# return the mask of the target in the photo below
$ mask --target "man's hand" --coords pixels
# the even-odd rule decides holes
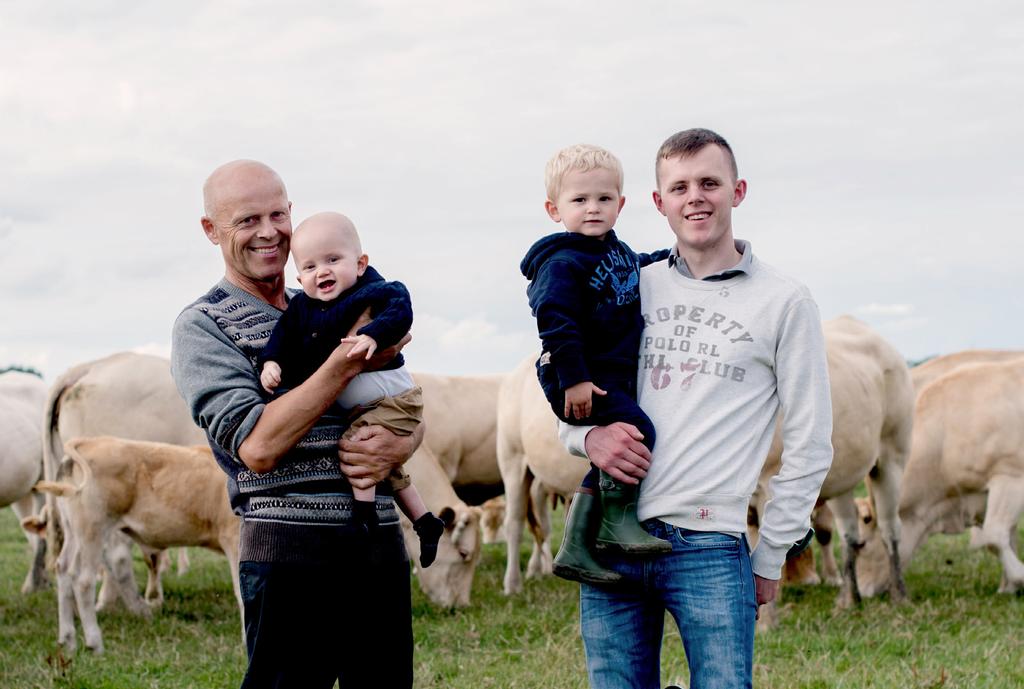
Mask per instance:
[[[339,441],[341,469],[354,488],[370,488],[386,478],[394,468],[404,463],[418,447],[423,433],[417,433],[407,436],[398,436],[380,426],[366,426],[360,428],[348,438],[343,438]]]
[[[755,574],[754,577],[755,582],[756,602],[758,607],[756,619],[759,619],[760,610],[760,606],[764,604],[769,603],[775,599],[777,595],[779,587],[779,580],[775,580],[767,579]]]
[[[574,418],[580,420],[590,417],[592,410],[592,394],[607,395],[606,391],[598,387],[589,381],[584,381],[569,387],[565,390],[564,407],[564,418]]]
[[[264,365],[260,378],[261,384],[268,393],[273,393],[276,388],[281,384],[281,367],[275,362],[271,361],[267,361]]]
[[[349,336],[342,339],[340,343],[353,345],[347,355],[350,358],[358,356],[365,352],[364,358],[368,360],[372,357],[378,346],[376,340],[368,335],[363,334],[361,335]]]
[[[593,464],[616,480],[628,484],[637,484],[645,477],[650,464],[650,450],[642,443],[643,435],[635,426],[622,422],[616,422],[610,425],[594,427],[586,436],[585,447],[588,457]]]

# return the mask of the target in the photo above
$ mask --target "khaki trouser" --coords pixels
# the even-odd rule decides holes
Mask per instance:
[[[356,416],[342,437],[347,439],[359,428],[371,425],[379,425],[397,435],[404,436],[411,435],[422,420],[422,389],[417,386],[396,396],[382,398],[373,403],[355,408],[352,413]],[[397,492],[411,485],[411,480],[408,474],[401,466],[392,471],[388,479],[393,491]]]

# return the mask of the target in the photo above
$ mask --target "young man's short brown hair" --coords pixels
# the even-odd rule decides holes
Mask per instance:
[[[722,136],[711,130],[702,128],[693,128],[678,132],[666,139],[657,152],[656,161],[656,181],[658,174],[658,165],[661,160],[677,157],[688,157],[693,156],[708,145],[718,145],[727,153],[735,180],[739,178],[735,157],[729,144]]]

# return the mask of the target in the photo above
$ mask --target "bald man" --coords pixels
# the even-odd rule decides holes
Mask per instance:
[[[412,641],[408,562],[394,501],[383,482],[376,501],[378,526],[369,537],[353,523],[352,490],[376,485],[410,456],[422,439],[422,424],[411,436],[398,436],[376,425],[361,429],[351,440],[340,440],[347,421],[331,411],[332,403],[356,375],[391,362],[408,339],[369,358],[346,356],[352,345],[339,345],[306,381],[267,403],[256,368],[263,347],[293,293],[284,288],[284,272],[292,230],[290,201],[281,178],[265,164],[241,159],[218,167],[205,182],[202,227],[209,241],[222,249],[225,277],[178,315],[172,334],[172,375],[197,424],[206,431],[214,456],[227,475],[229,498],[241,518],[239,579],[244,606],[248,666],[242,689],[262,687],[332,687],[337,679],[342,688],[371,686],[412,687]],[[371,616],[388,621],[382,639],[353,623]]]

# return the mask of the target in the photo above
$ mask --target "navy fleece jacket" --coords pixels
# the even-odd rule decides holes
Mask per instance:
[[[635,378],[640,338],[643,327],[638,291],[640,267],[668,257],[668,250],[637,255],[610,230],[603,239],[567,232],[551,234],[537,241],[529,250],[521,263],[521,271],[530,282],[527,292],[545,352],[549,353],[561,389],[607,376]]]
[[[286,310],[278,321],[260,358],[260,368],[267,361],[274,361],[282,367],[282,388],[289,389],[301,384],[323,364],[368,306],[373,321],[359,329],[358,333],[373,337],[380,350],[394,345],[410,330],[413,317],[409,292],[401,282],[388,282],[372,267],[368,266],[353,286],[329,302],[318,301],[301,292],[291,299]],[[382,368],[387,369],[398,368],[404,364],[404,359],[401,354]]]

